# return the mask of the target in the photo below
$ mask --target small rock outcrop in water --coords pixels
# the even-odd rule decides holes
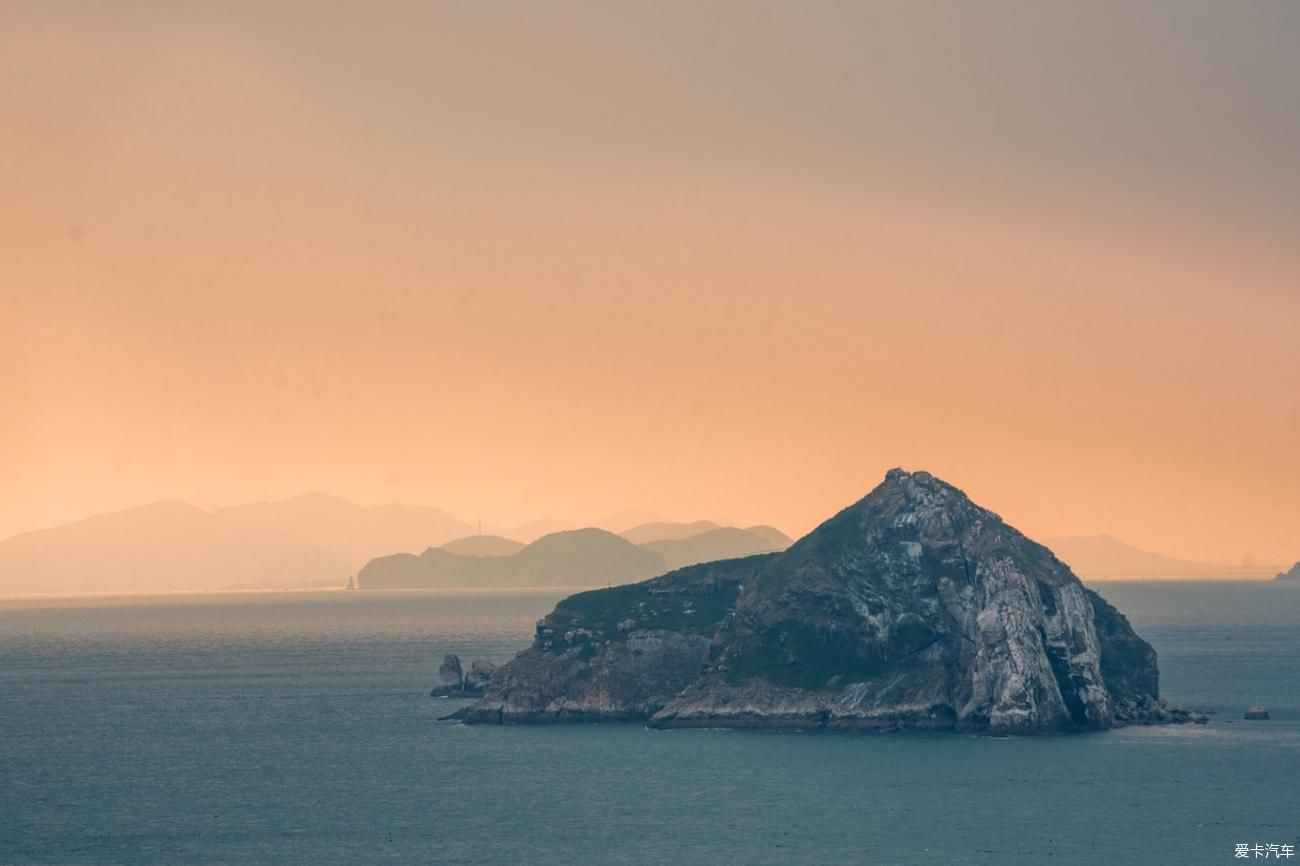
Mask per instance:
[[[446,654],[438,670],[438,679],[431,692],[431,696],[442,697],[462,693],[464,688],[464,675],[459,657],[454,654]]]
[[[498,666],[485,660],[477,660],[472,663],[468,672],[464,672],[459,656],[455,654],[446,654],[439,668],[437,682],[431,691],[431,697],[480,697]]]
[[[1052,554],[929,473],[893,470],[873,493],[826,522],[785,552],[691,566],[645,582],[570,596],[537,625],[534,644],[497,672],[481,700],[452,716],[468,723],[541,723],[565,721],[644,720],[652,727],[923,728],[1002,734],[1109,728],[1117,725],[1190,721],[1189,711],[1159,701],[1156,654],[1116,609],[1088,589]]]
[[[1270,720],[1271,717],[1267,709],[1261,706],[1255,706],[1248,709],[1244,715],[1244,720]]]
[[[1275,577],[1275,581],[1295,581],[1300,582],[1300,562],[1298,562],[1288,571],[1280,573]]]

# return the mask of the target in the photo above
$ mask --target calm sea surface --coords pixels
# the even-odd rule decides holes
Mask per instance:
[[[957,735],[647,731],[635,724],[541,727],[465,727],[435,720],[461,704],[426,696],[442,653],[505,661],[530,639],[533,622],[550,609],[560,592],[304,593],[0,601],[0,864],[680,863],[1233,864],[1236,843],[1296,845],[1300,829],[1300,587],[1263,584],[1105,584],[1100,589],[1159,651],[1165,697],[1214,714],[1210,726],[1136,728],[1097,734],[999,740]],[[1243,722],[1244,709],[1257,702],[1271,709],[1273,722]]]

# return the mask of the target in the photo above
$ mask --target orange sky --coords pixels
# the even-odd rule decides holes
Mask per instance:
[[[719,2],[704,14],[683,3],[645,10],[568,3],[503,12],[394,3],[383,16],[289,4],[29,4],[0,10],[0,414],[0,536],[163,497],[220,505],[323,489],[363,502],[431,503],[499,526],[543,515],[582,521],[627,508],[748,523],[771,522],[796,535],[867,491],[891,465],[933,470],[1036,536],[1106,532],[1159,552],[1228,562],[1300,559],[1300,60],[1300,15],[1291,4],[1151,4],[1140,11],[1049,12],[1009,3],[932,19],[904,4],[794,11]]]

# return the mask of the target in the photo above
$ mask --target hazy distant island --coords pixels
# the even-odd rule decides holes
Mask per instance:
[[[1274,579],[1277,581],[1300,581],[1300,562],[1297,562],[1290,570],[1278,574]]]
[[[634,582],[689,565],[787,549],[792,540],[770,525],[730,526],[710,520],[673,522],[643,511],[619,512],[584,528],[550,518],[485,532],[439,508],[398,504],[361,506],[337,496],[316,492],[285,499],[209,510],[171,499],[0,539],[0,594],[323,589],[392,589],[609,585]],[[1268,577],[1273,571],[1186,560],[1145,551],[1106,535],[1047,538],[1042,542],[1084,579],[1127,578]]]
[[[1107,601],[1085,587],[1063,562],[954,488],[927,473],[892,470],[872,493],[827,521],[785,551],[686,567],[645,582],[569,596],[538,624],[532,645],[496,672],[478,701],[451,716],[467,723],[540,723],[570,721],[641,720],[653,727],[914,728],[1010,734],[1108,728],[1129,723],[1187,722],[1192,715],[1159,700],[1157,654]]]
[[[649,541],[640,545],[645,549],[660,553],[668,570],[704,562],[783,550],[793,541],[774,527],[760,525],[743,529],[735,527],[719,527],[695,534],[679,538],[668,538]]]
[[[456,539],[441,546],[442,550],[458,555],[478,557],[502,557],[511,556],[522,550],[527,545],[516,540],[493,534],[483,535],[479,534]]]
[[[366,507],[323,493],[310,493],[274,502],[260,502],[209,511],[189,503],[170,500],[104,514],[50,528],[18,534],[0,542],[0,593],[156,592],[317,587],[341,587],[370,557],[395,550],[418,549],[472,533],[473,526],[437,508],[395,504]]]
[[[1092,579],[1228,578],[1243,577],[1267,578],[1267,569],[1182,559],[1142,550],[1106,534],[1098,535],[1045,538],[1040,541],[1078,575]]]
[[[358,574],[357,583],[360,589],[397,589],[478,586],[534,586],[637,581],[661,572],[664,567],[663,556],[634,545],[617,535],[600,529],[588,528],[552,533],[508,556],[477,556],[454,553],[444,548],[430,548],[420,555],[401,553],[376,558],[367,563]]]
[[[627,531],[635,540],[614,536],[612,541],[586,533],[547,541],[515,562],[514,572],[472,562],[475,557],[511,558],[567,525],[555,520],[538,520],[496,533],[474,534],[475,526],[439,508],[398,504],[361,506],[339,497],[316,492],[276,501],[254,503],[210,510],[177,500],[160,501],[0,539],[0,594],[206,591],[357,587],[356,575],[373,559],[404,551],[441,548],[461,569],[449,565],[424,584],[425,569],[397,575],[405,554],[369,571],[393,576],[393,586],[458,586],[493,585],[496,579],[524,581],[521,585],[605,583],[610,579],[637,581],[687,563],[785,548],[791,539],[769,526],[740,530],[709,521],[670,524],[639,511],[612,515],[601,523]],[[565,549],[581,578],[563,579]],[[382,589],[386,576],[363,586]]]
[[[704,562],[784,549],[792,540],[768,525],[742,529],[702,521],[691,524],[655,523],[632,528],[622,535],[591,527],[550,533],[525,546],[502,538],[474,537],[462,538],[418,554],[400,553],[374,558],[359,571],[355,582],[359,589],[400,589],[489,586],[543,586],[624,584],[639,581],[673,568]],[[638,545],[628,537],[650,539]]]

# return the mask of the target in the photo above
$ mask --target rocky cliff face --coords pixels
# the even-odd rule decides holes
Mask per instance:
[[[644,583],[572,596],[539,624],[534,645],[496,673],[481,700],[457,715],[467,722],[537,722],[642,718],[655,727],[927,728],[999,733],[1022,733],[1107,728],[1117,724],[1185,719],[1159,702],[1155,653],[1116,610],[1090,591],[1048,551],[969,500],[962,492],[926,473],[892,470],[877,489],[783,552],[686,568]]]
[[[770,555],[691,566],[646,582],[581,593],[562,600],[550,615],[538,622],[533,646],[496,671],[483,699],[453,716],[472,723],[525,723],[648,719],[699,678],[709,659],[712,641],[724,617],[734,608],[743,580]]]
[[[1275,578],[1276,581],[1300,581],[1300,562],[1297,562],[1289,571],[1280,573]]]

